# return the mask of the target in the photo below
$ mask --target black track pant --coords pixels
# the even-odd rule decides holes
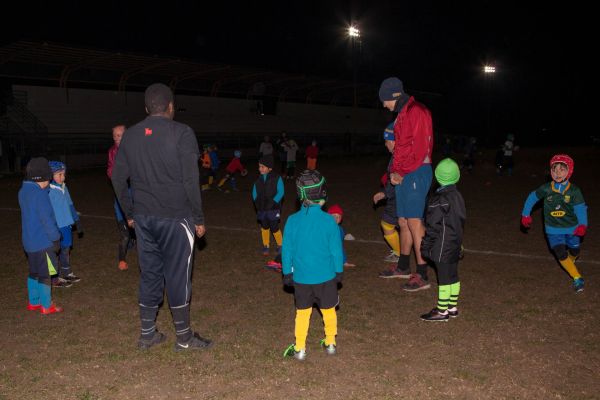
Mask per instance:
[[[193,265],[195,229],[191,218],[172,219],[138,215],[134,217],[140,272],[139,300],[140,306],[153,308],[162,303],[165,284],[170,308],[183,307],[189,303],[191,294],[191,274]]]

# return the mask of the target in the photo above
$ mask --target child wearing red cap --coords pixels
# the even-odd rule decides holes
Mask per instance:
[[[550,171],[552,182],[543,184],[537,189],[529,194],[521,214],[521,225],[528,230],[532,224],[532,218],[530,214],[534,206],[538,201],[543,200],[544,225],[548,243],[561,265],[573,280],[573,286],[576,293],[584,291],[584,281],[575,264],[576,259],[579,255],[581,238],[585,235],[588,223],[587,216],[587,208],[581,190],[569,181],[574,169],[574,160],[566,154],[557,154],[550,161]]]
[[[335,220],[338,225],[342,242],[342,248],[344,267],[353,267],[357,265],[347,262],[347,256],[345,250],[343,246],[343,242],[345,237],[345,232],[341,224],[343,217],[343,209],[338,204],[334,204],[328,208],[327,212],[333,216]]]

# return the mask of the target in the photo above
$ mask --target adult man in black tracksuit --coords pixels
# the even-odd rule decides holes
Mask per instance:
[[[212,343],[191,330],[189,305],[191,294],[191,274],[194,256],[194,236],[203,237],[205,230],[200,190],[198,183],[199,175],[198,167],[199,149],[194,132],[189,126],[173,121],[174,111],[173,92],[164,84],[152,84],[145,91],[145,104],[148,117],[127,130],[120,145],[112,176],[112,183],[129,225],[135,228],[141,274],[140,278],[139,299],[141,326],[141,335],[138,342],[138,348],[147,349],[166,340],[164,334],[157,331],[155,323],[159,306],[163,301],[163,293],[165,285],[176,332],[175,350],[197,349],[209,347]],[[127,187],[128,179],[131,187],[131,197]]]

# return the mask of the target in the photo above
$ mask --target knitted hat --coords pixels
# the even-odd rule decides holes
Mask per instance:
[[[316,170],[304,170],[299,176],[296,181],[297,193],[300,201],[308,200],[311,201],[317,201],[326,200],[327,198],[326,179]]]
[[[31,181],[38,182],[51,181],[53,174],[51,170],[47,159],[43,157],[38,157],[36,158],[32,158],[28,163],[26,167],[26,178]]]
[[[458,164],[450,158],[445,158],[439,162],[435,170],[435,176],[437,180],[441,186],[445,186],[454,184],[458,182],[460,178],[460,172]]]
[[[404,92],[403,85],[402,81],[396,77],[389,77],[384,80],[381,84],[379,91],[379,97],[381,101],[397,100]]]
[[[59,171],[66,170],[66,167],[64,163],[60,161],[49,161],[49,166],[53,174]]]
[[[390,122],[392,123],[388,124],[383,133],[384,140],[394,141],[395,140],[394,131],[394,122]]]
[[[334,204],[329,207],[327,211],[330,214],[337,214],[343,217],[343,212],[342,208],[338,204]]]
[[[259,160],[259,164],[261,164],[271,169],[273,168],[274,161],[272,156],[262,156]]]
[[[573,159],[569,156],[565,154],[558,154],[554,156],[553,156],[550,162],[550,169],[556,163],[564,163],[566,166],[567,164],[568,172],[567,176],[565,180],[568,180],[571,176],[574,170],[574,163]]]

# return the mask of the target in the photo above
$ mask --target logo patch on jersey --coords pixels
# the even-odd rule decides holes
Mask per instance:
[[[561,210],[559,211],[552,211],[550,214],[551,216],[556,217],[563,217],[566,213],[567,212]]]
[[[564,201],[567,203],[571,202],[570,201],[570,195],[565,195],[564,197]]]
[[[153,131],[152,133],[152,129],[148,128],[145,128],[145,136],[149,136],[152,135]]]

